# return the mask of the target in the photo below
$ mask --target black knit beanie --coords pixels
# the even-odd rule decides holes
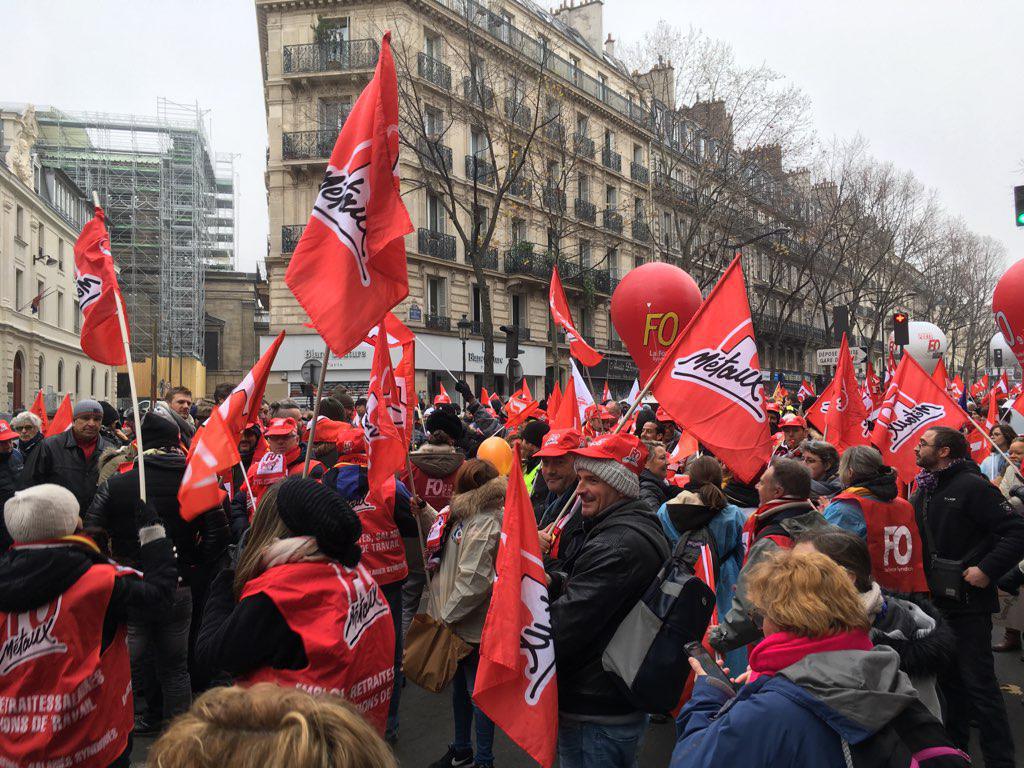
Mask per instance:
[[[426,431],[431,432],[442,431],[455,441],[461,439],[465,431],[464,426],[458,417],[446,408],[435,408],[427,418],[425,423]]]
[[[538,420],[533,420],[527,422],[522,428],[520,434],[522,439],[526,442],[538,448],[542,447],[543,438],[551,428],[547,424]]]
[[[156,448],[171,448],[178,447],[181,439],[179,426],[169,413],[157,411],[150,411],[145,414],[142,423],[143,445],[145,449]]]
[[[278,512],[282,520],[292,533],[314,537],[321,552],[349,567],[354,567],[360,561],[361,549],[357,543],[362,531],[360,520],[346,500],[333,491],[314,480],[295,476],[285,479],[279,486],[277,501]]]

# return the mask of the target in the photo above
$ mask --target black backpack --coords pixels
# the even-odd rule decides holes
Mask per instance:
[[[915,701],[879,731],[856,745],[843,744],[848,768],[907,768],[911,766],[923,768],[968,768],[971,764],[970,757],[955,747],[941,724],[920,701]]]

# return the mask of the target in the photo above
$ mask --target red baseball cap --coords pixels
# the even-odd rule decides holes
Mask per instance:
[[[0,441],[6,441],[19,438],[19,434],[11,429],[8,421],[0,421]]]
[[[272,418],[265,433],[266,437],[275,436],[285,436],[293,434],[298,434],[298,429],[296,421],[292,418],[289,417],[285,418]]]
[[[807,424],[804,418],[790,412],[781,418],[778,425],[780,429],[788,427],[797,428],[806,428]]]
[[[639,475],[646,462],[648,452],[646,448],[638,438],[630,433],[619,432],[600,435],[586,447],[578,448],[569,451],[574,455],[604,460],[613,460]]]
[[[660,422],[670,422],[674,423],[674,420],[669,413],[663,408],[660,404],[656,412],[656,420]]]
[[[607,422],[616,422],[618,418],[614,416],[607,407],[602,405],[598,409],[602,421]]]
[[[781,411],[779,405],[773,401],[770,401],[767,405],[767,411],[769,412],[780,413]]]
[[[543,438],[541,448],[534,453],[534,457],[542,458],[563,456],[576,449],[583,447],[584,443],[582,434],[574,428],[550,430]]]

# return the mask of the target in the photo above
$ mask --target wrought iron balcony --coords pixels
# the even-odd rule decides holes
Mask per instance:
[[[518,177],[511,182],[508,190],[511,195],[527,200],[530,199],[532,192],[532,183],[528,180]]]
[[[482,268],[496,270],[498,269],[498,251],[496,247],[492,247],[480,254],[481,264]],[[467,264],[472,264],[472,260],[467,252],[465,259]]]
[[[512,97],[505,97],[504,102],[504,109],[505,117],[521,128],[529,130],[532,124],[532,111],[520,101]]]
[[[420,77],[446,91],[450,91],[452,82],[451,68],[440,61],[422,52],[417,55],[418,69],[418,73]]]
[[[625,352],[625,345],[621,339],[609,339],[607,342],[606,347],[609,351],[616,352]]]
[[[482,158],[472,155],[465,156],[465,173],[467,178],[476,182],[490,186],[495,185],[495,170],[494,165]]]
[[[428,313],[424,315],[424,326],[428,329],[451,331],[451,318],[448,316]]]
[[[617,233],[621,233],[623,228],[623,220],[622,215],[614,211],[607,209],[603,211],[603,227],[607,230]]]
[[[373,39],[344,41],[327,41],[308,44],[285,46],[283,50],[283,74],[288,75],[337,71],[371,70],[375,67],[379,53],[379,43]]]
[[[486,109],[493,107],[494,99],[493,89],[478,81],[468,76],[463,79],[463,94],[465,99],[473,104]]]
[[[429,170],[452,172],[452,150],[438,139],[431,139],[420,137],[416,143],[416,150],[421,159],[422,164]]]
[[[542,191],[542,206],[550,211],[564,212],[566,209],[566,196],[565,192],[553,187],[545,187]]]
[[[456,242],[454,236],[421,227],[418,231],[418,250],[422,254],[454,262],[456,258]]]
[[[326,161],[330,156],[339,133],[338,129],[323,129],[311,131],[288,132],[282,133],[282,159],[287,160],[310,159],[322,159]]]
[[[545,138],[555,142],[564,142],[566,133],[565,131],[565,127],[559,120],[555,120],[544,125],[543,132]]]
[[[605,167],[617,172],[621,172],[621,155],[615,152],[610,147],[602,147],[602,163]]]
[[[574,153],[582,157],[593,158],[596,149],[594,140],[584,135],[578,134],[573,134],[573,149]]]
[[[657,170],[654,175],[654,187],[668,193],[675,199],[687,202],[691,205],[696,205],[696,193],[693,188],[681,181],[672,178],[667,174]]]
[[[632,223],[632,234],[633,238],[642,242],[649,242],[651,239],[651,231],[650,227],[646,222],[634,220]]]
[[[281,249],[282,253],[293,253],[300,239],[306,225],[287,225],[281,227],[281,240],[282,244]]]
[[[632,179],[641,183],[648,183],[650,176],[649,171],[647,167],[633,160],[630,165],[631,177]]]
[[[581,199],[576,199],[574,205],[576,217],[581,220],[592,224],[596,222],[596,205],[589,201]]]
[[[531,330],[529,327],[520,325],[518,326],[511,326],[518,329],[518,335],[519,341],[531,341]]]

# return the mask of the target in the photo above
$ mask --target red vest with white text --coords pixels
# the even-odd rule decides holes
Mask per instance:
[[[76,582],[51,603],[21,614],[0,612],[0,766],[107,766],[125,751],[133,725],[133,703],[125,624],[119,626],[111,644],[101,653],[104,620],[116,577],[116,566],[103,564],[91,566]]]
[[[266,682],[299,688],[313,694],[329,693],[347,699],[383,734],[394,678],[395,635],[392,617],[378,585],[361,564],[352,570],[335,561],[284,564],[273,567],[246,584],[241,599],[260,593],[271,599],[291,629],[301,637],[309,665],[300,670],[261,668],[238,679],[243,686]]]
[[[832,499],[856,502],[860,507],[866,523],[868,548],[871,558],[873,576],[880,586],[888,590],[902,593],[927,592],[928,588],[923,567],[923,545],[916,521],[913,507],[906,499],[898,498],[887,502],[845,491]]]
[[[412,468],[412,485],[416,494],[437,511],[449,505],[453,493],[455,472],[443,477],[436,477],[429,475],[420,468],[414,464]]]
[[[395,480],[390,478],[380,494],[369,493],[363,500],[351,503],[351,507],[359,516],[362,527],[362,534],[357,542],[362,550],[361,565],[365,566],[379,584],[384,585],[404,579],[408,574],[405,547],[394,517],[396,489]]]

